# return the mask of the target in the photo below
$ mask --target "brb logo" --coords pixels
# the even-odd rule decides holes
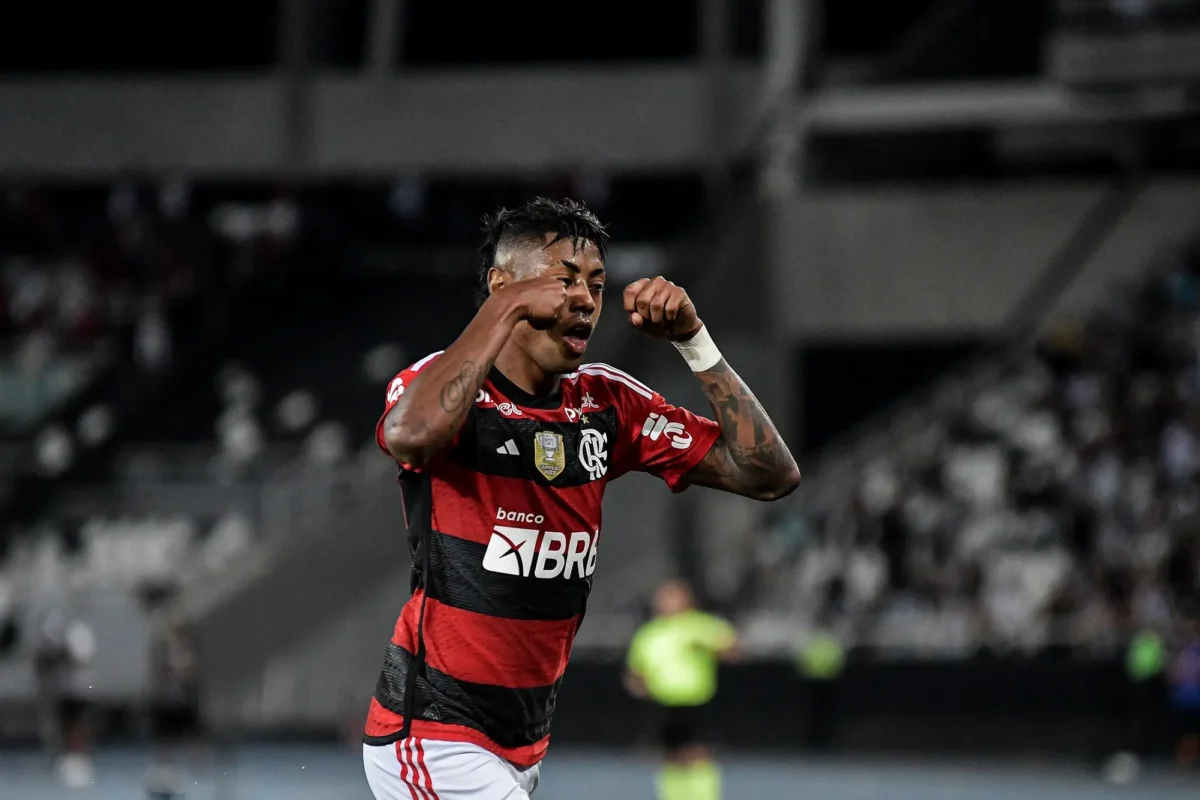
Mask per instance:
[[[666,417],[652,412],[646,420],[641,431],[641,435],[647,437],[652,441],[656,441],[663,436],[667,437],[674,448],[679,449],[686,449],[692,445],[693,438],[681,423],[668,421]]]
[[[484,569],[497,573],[542,579],[590,577],[595,571],[599,533],[542,531],[538,529],[495,524],[482,564]],[[497,522],[511,521],[537,525],[544,523],[544,515],[509,511],[497,509]]]

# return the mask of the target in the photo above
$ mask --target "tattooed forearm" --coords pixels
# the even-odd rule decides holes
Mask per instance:
[[[439,393],[440,408],[450,417],[446,422],[446,429],[453,435],[462,425],[465,417],[472,405],[491,367],[490,361],[479,367],[471,361],[465,361],[455,376],[443,384]]]
[[[771,500],[785,496],[795,489],[800,479],[797,464],[769,417],[753,393],[725,361],[721,360],[713,368],[696,374],[714,410],[722,435],[705,457],[688,475],[690,482],[758,499]]]
[[[423,464],[434,453],[451,442],[462,426],[491,367],[491,360],[480,363],[469,359],[458,364],[448,377],[438,375],[431,369],[417,378],[385,418],[384,432],[389,451],[404,463],[416,466]]]
[[[447,414],[460,414],[470,407],[472,401],[481,387],[486,373],[486,369],[479,369],[472,361],[465,361],[461,366],[457,374],[442,385],[439,395],[440,406]]]

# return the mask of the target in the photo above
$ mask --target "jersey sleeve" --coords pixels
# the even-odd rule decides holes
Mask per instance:
[[[695,634],[704,647],[712,652],[717,653],[727,650],[737,644],[737,636],[735,628],[729,623],[718,617],[709,614],[699,613],[695,619]]]
[[[619,458],[622,472],[637,471],[647,472],[662,479],[673,492],[680,492],[687,488],[686,474],[704,458],[720,435],[719,424],[683,408],[671,404],[661,395],[630,378],[621,381],[615,393],[621,422]]]
[[[441,350],[424,358],[398,373],[388,384],[385,395],[385,408],[376,425],[375,438],[377,446],[386,454],[391,455],[384,438],[384,421],[387,415],[396,405],[403,395],[406,388],[417,375],[440,355]],[[398,462],[403,469],[411,471],[418,471],[411,466]]]

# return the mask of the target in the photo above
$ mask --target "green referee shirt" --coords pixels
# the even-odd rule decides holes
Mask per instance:
[[[662,705],[675,707],[698,706],[709,702],[715,695],[717,684],[718,654],[736,644],[736,632],[730,624],[712,615],[693,610],[668,617],[656,618],[642,626],[634,635],[628,654],[627,664],[630,670],[641,677],[651,698]]]

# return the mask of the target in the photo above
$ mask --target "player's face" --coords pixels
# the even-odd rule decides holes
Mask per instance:
[[[605,282],[605,269],[598,250],[592,242],[585,242],[576,250],[570,239],[562,239],[542,248],[528,248],[523,255],[523,262],[519,268],[519,277],[550,275],[561,278],[567,289],[567,302],[558,323],[549,329],[540,332],[522,321],[514,330],[514,336],[522,347],[546,374],[562,374],[572,372],[579,366],[601,312]],[[547,234],[548,243],[555,237]]]

